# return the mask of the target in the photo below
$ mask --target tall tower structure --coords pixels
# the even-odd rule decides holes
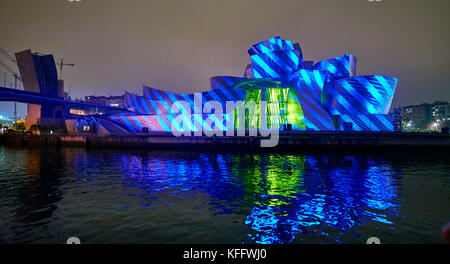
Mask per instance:
[[[36,53],[32,53],[31,50],[25,50],[15,54],[21,77],[23,85],[25,91],[39,93],[43,95],[57,98],[60,97],[61,91],[58,91],[58,78],[56,66],[53,55],[43,55]],[[27,130],[32,124],[39,124],[43,126],[54,127],[56,128],[64,126],[64,118],[65,114],[62,106],[49,104],[39,105],[28,104],[27,111],[27,116],[25,120]]]

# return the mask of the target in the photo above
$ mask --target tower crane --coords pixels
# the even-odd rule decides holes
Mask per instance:
[[[63,68],[65,66],[69,66],[73,67],[76,65],[72,64],[65,64],[63,59],[60,59],[62,60],[58,63],[55,64],[60,66],[60,80],[62,80]]]

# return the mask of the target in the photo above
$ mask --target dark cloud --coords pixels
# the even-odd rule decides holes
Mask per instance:
[[[358,74],[383,74],[400,78],[394,105],[430,102],[439,99],[450,100],[449,77],[449,20],[450,0],[383,0],[379,3],[366,0],[293,0],[289,1],[239,0],[157,0],[83,0],[79,3],[66,0],[0,0],[0,23],[1,31],[0,46],[11,53],[30,48],[34,51],[54,54],[57,59],[64,58],[66,62],[75,63],[77,67],[65,69],[66,90],[70,83],[72,96],[81,97],[92,94],[101,95],[118,95],[127,90],[141,94],[143,84],[164,90],[176,92],[191,92],[209,89],[209,77],[217,75],[242,75],[246,65],[250,60],[246,52],[251,44],[278,35],[301,43],[305,59],[315,61],[348,53],[354,54],[358,59]],[[1,103],[0,112],[13,112],[10,104]]]

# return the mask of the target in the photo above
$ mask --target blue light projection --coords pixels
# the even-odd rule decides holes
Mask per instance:
[[[170,132],[171,122],[177,116],[171,113],[171,106],[177,102],[183,101],[196,111],[203,108],[206,102],[213,100],[219,102],[225,110],[227,101],[236,102],[249,97],[257,101],[265,101],[265,93],[261,91],[275,87],[255,86],[250,84],[265,80],[280,83],[276,88],[290,90],[290,96],[279,102],[281,104],[291,104],[295,102],[297,111],[281,113],[273,113],[292,125],[292,130],[325,130],[329,131],[338,130],[375,131],[393,131],[393,117],[388,114],[398,80],[392,77],[378,75],[362,76],[356,76],[356,57],[350,54],[321,61],[316,63],[303,61],[303,54],[300,45],[289,40],[283,40],[279,36],[254,44],[248,51],[251,61],[247,66],[243,77],[223,76],[210,77],[211,89],[197,94],[179,94],[160,90],[144,86],[143,91],[143,96],[127,93],[123,105],[132,112],[113,115],[106,115],[102,117],[131,133],[141,132],[144,127],[151,131]],[[199,126],[204,124],[209,115],[200,115],[195,122],[190,131],[199,131]],[[194,99],[197,95],[201,98],[200,103],[196,104]],[[221,121],[212,123],[221,126],[225,129]],[[282,115],[291,115],[289,119]],[[104,129],[112,128],[111,124]],[[226,115],[225,120],[232,117]],[[205,127],[208,132],[210,127]]]

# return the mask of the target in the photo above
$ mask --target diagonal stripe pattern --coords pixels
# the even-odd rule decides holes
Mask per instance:
[[[292,127],[297,130],[345,130],[368,131],[393,131],[393,117],[388,114],[398,80],[394,78],[380,75],[356,76],[356,58],[350,54],[321,61],[313,65],[313,61],[304,64],[302,50],[299,44],[288,40],[283,40],[279,36],[254,44],[248,51],[252,62],[246,66],[243,77],[217,76],[210,78],[211,90],[193,94],[179,94],[155,89],[147,86],[143,86],[143,97],[126,92],[124,106],[133,112],[100,117],[129,132],[141,132],[144,127],[152,131],[161,131],[170,132],[172,121],[179,115],[171,111],[172,105],[179,100],[187,103],[181,111],[188,111],[192,113],[190,120],[183,120],[183,124],[191,124],[186,128],[192,131],[209,130],[217,127],[225,131],[227,118],[233,118],[224,114],[222,120],[216,120],[211,124],[204,121],[215,117],[211,114],[203,114],[202,109],[207,101],[218,101],[225,111],[227,101],[244,101],[250,98],[256,102],[274,100],[269,112],[281,115],[287,111],[286,123],[296,119],[297,124]],[[86,126],[85,121],[79,121],[78,126]],[[273,93],[273,98],[265,98],[269,95]],[[274,102],[277,100],[286,100],[286,102]],[[112,127],[106,122],[104,127]],[[258,82],[264,86],[253,85]]]

